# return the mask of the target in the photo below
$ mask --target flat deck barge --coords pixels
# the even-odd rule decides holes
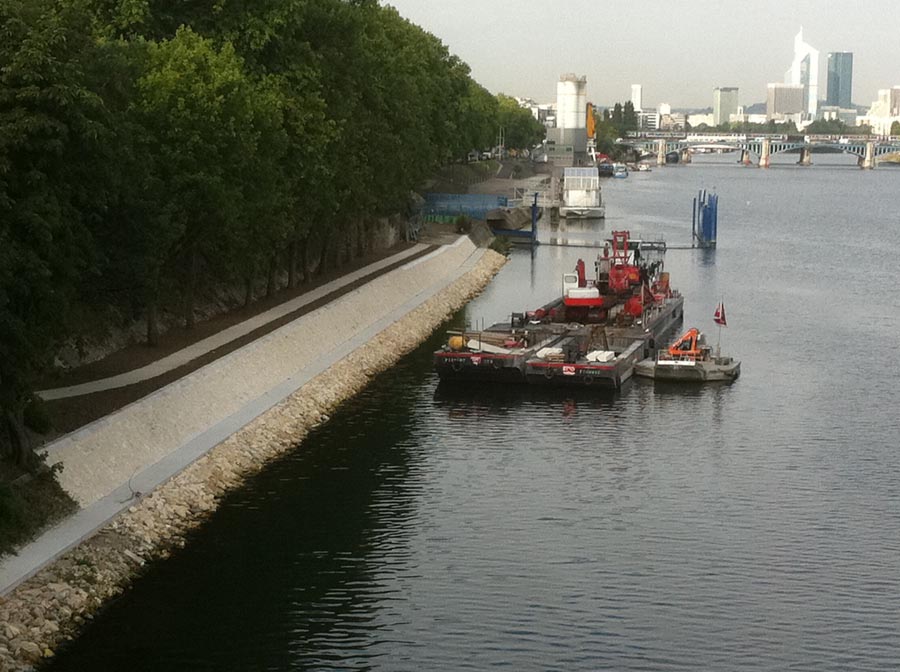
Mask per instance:
[[[497,382],[618,388],[632,376],[635,364],[649,355],[660,341],[682,321],[684,297],[674,294],[648,310],[644,318],[626,326],[569,322],[536,321],[514,317],[510,322],[495,324],[481,331],[451,333],[448,345],[434,353],[434,367],[442,380],[462,382]]]
[[[669,286],[669,274],[662,271],[662,256],[666,248],[645,247],[642,255],[640,243],[633,241],[630,247],[628,231],[613,231],[611,242],[596,259],[593,278],[587,278],[584,261],[579,259],[573,272],[563,274],[561,298],[530,312],[512,314],[509,322],[495,324],[484,330],[451,332],[447,344],[434,354],[434,366],[441,379],[449,381],[522,383],[542,385],[591,386],[618,388],[633,375],[636,364],[647,357],[682,320],[684,298]]]

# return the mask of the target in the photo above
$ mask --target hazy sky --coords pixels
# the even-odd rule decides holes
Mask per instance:
[[[553,102],[559,75],[570,71],[588,78],[588,100],[600,105],[630,99],[630,84],[642,83],[644,107],[654,107],[662,101],[677,107],[711,107],[713,87],[739,86],[741,105],[765,101],[767,82],[781,82],[792,61],[794,36],[802,25],[806,42],[819,51],[819,97],[825,99],[825,59],[828,51],[854,52],[853,103],[867,105],[877,98],[877,89],[900,85],[900,0],[643,0],[386,0],[405,17],[440,38],[451,51],[471,66],[473,77],[491,91],[535,98],[540,102]]]

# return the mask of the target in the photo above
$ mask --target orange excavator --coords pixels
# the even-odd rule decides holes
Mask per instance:
[[[700,360],[704,359],[708,357],[710,348],[705,344],[705,340],[700,332],[697,328],[691,328],[686,332],[668,348],[668,352],[671,357],[675,359]]]

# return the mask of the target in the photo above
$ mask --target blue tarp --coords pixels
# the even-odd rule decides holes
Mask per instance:
[[[423,214],[427,216],[448,216],[452,217],[464,215],[474,219],[484,220],[488,211],[500,207],[505,208],[508,204],[508,198],[504,196],[480,194],[462,194],[426,193]]]

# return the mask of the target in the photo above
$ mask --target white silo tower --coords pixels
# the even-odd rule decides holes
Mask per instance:
[[[586,90],[586,76],[578,77],[572,73],[568,73],[561,76],[557,86],[557,129],[586,129],[586,105],[587,101]]]

